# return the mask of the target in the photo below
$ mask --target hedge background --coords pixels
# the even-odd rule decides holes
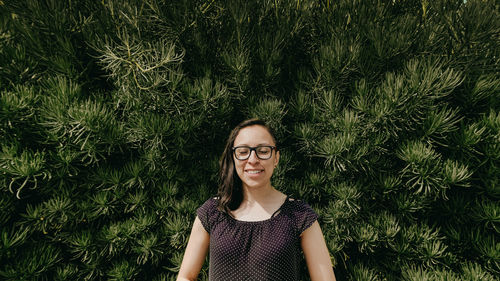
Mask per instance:
[[[197,207],[217,191],[218,159],[229,131],[242,120],[253,116],[265,119],[277,130],[283,160],[273,178],[274,186],[285,193],[307,201],[318,212],[338,280],[495,280],[500,273],[500,148],[499,5],[497,1],[405,0],[275,0],[271,1],[217,0],[104,0],[100,1],[80,0],[0,0],[0,280],[175,280]],[[208,261],[199,276],[206,280]]]

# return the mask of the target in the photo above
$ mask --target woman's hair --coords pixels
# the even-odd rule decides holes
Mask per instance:
[[[250,119],[244,121],[239,124],[232,130],[226,143],[224,151],[220,160],[220,183],[218,193],[219,200],[218,201],[218,210],[225,213],[230,214],[229,210],[234,210],[238,208],[243,199],[242,182],[235,170],[233,155],[233,148],[234,142],[240,131],[243,128],[255,125],[263,126],[267,129],[276,145],[278,147],[275,137],[272,130],[263,120],[257,119]]]

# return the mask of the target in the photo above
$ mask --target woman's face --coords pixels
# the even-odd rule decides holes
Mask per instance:
[[[236,171],[244,186],[249,187],[263,187],[270,184],[270,179],[273,173],[273,171],[279,160],[279,152],[274,151],[273,149],[271,158],[264,160],[258,158],[255,151],[250,151],[250,155],[248,159],[244,160],[238,160],[233,153],[233,156]],[[240,130],[233,144],[233,147],[244,146],[252,147],[263,146],[274,146],[276,145],[270,133],[265,127],[258,125],[251,125]]]

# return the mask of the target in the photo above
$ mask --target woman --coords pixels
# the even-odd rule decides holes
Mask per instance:
[[[276,140],[269,127],[262,120],[252,119],[241,123],[231,132],[221,159],[221,182],[218,197],[209,199],[198,209],[177,280],[196,280],[205,259],[207,252],[210,247],[209,266],[209,280],[282,280],[291,281],[300,279],[300,261],[303,251],[310,276],[312,281],[326,280],[330,281],[335,279],[330,258],[323,235],[317,220],[317,214],[303,201],[290,198],[273,187],[270,180],[274,169],[279,161],[280,153],[276,145]]]

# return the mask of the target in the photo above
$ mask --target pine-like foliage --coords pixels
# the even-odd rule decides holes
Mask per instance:
[[[230,129],[245,118],[259,117],[268,121],[277,132],[283,157],[272,183],[286,194],[308,201],[319,214],[338,280],[495,280],[500,273],[500,70],[500,23],[498,2],[491,0],[398,0],[384,1],[276,0],[272,1],[216,0],[114,0],[92,1],[28,0],[24,1],[0,0],[0,280],[175,280],[197,207],[217,191],[218,160]],[[199,278],[205,280],[209,271],[206,263]]]

